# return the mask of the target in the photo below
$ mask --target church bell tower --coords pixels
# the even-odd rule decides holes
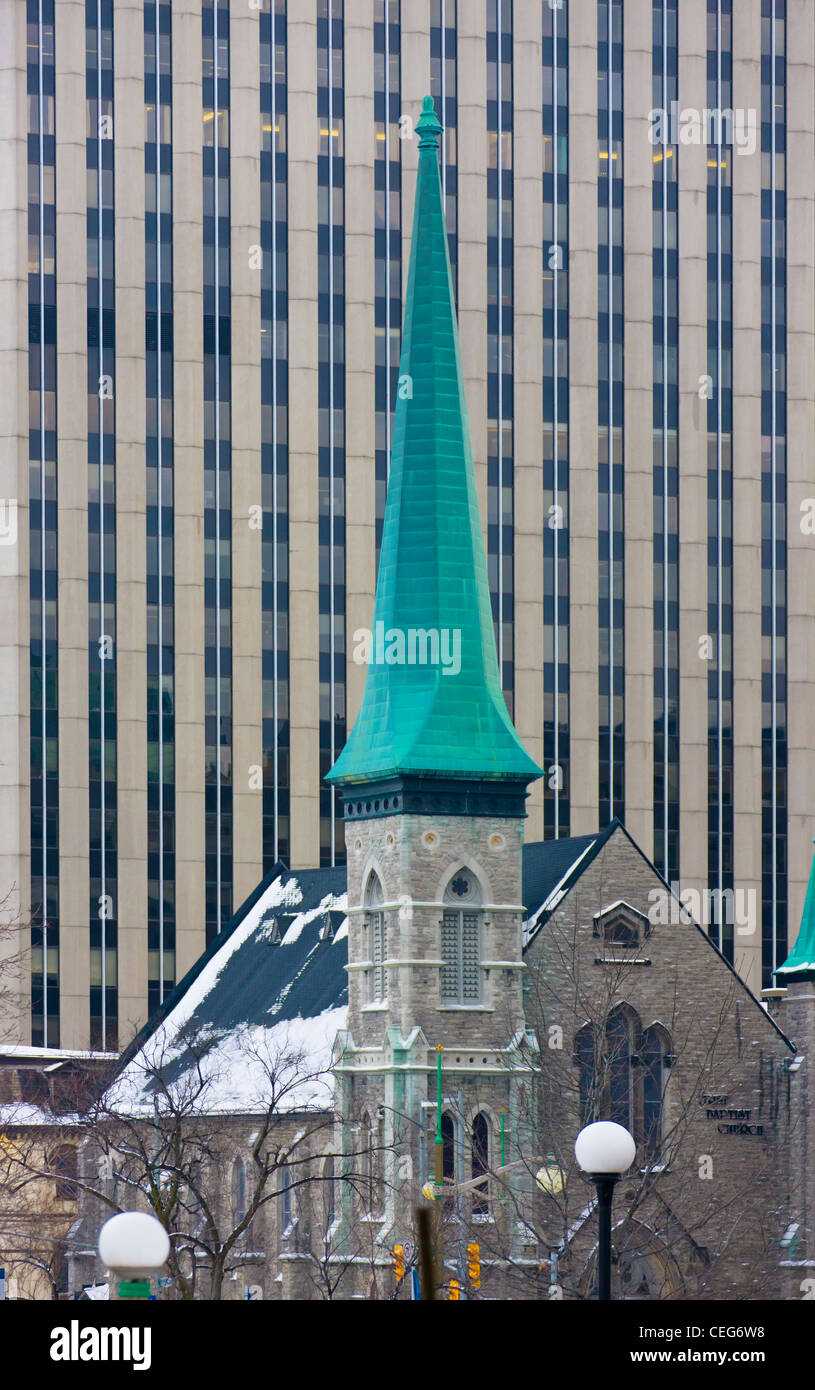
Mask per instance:
[[[534,1081],[534,1041],[525,1030],[522,975],[522,846],[527,786],[541,771],[525,751],[512,725],[501,690],[461,367],[438,160],[439,121],[428,96],[417,124],[418,170],[390,473],[372,633],[354,635],[368,664],[363,702],[347,743],[328,776],[343,802],[348,866],[349,956],[349,1021],[335,1048],[338,1111],[353,1137],[345,1141],[353,1149],[371,1148],[371,1219],[386,1263],[393,1244],[408,1238],[414,1209],[443,1147],[445,1180],[455,1187],[510,1160],[520,1146],[529,1155],[528,1100]],[[489,1220],[494,1181],[445,1200]]]

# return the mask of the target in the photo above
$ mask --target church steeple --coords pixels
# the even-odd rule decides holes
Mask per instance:
[[[479,813],[477,792],[484,798],[491,790],[490,809],[495,810],[497,793],[509,814],[522,814],[526,785],[541,773],[515,733],[501,690],[461,368],[438,160],[439,122],[429,95],[417,124],[419,159],[400,371],[388,491],[371,639],[361,657],[369,662],[362,706],[346,745],[326,779],[342,786],[347,813],[363,783],[405,792],[394,808],[407,811],[420,783],[425,807],[443,779],[447,793],[468,787],[469,795],[458,810]]]
[[[795,944],[786,961],[776,971],[780,984],[786,985],[792,980],[815,980],[815,856],[813,860],[800,928]]]

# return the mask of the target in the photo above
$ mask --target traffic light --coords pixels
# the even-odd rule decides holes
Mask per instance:
[[[478,1243],[472,1242],[467,1244],[468,1270],[469,1278],[471,1285],[475,1288],[479,1288],[481,1283],[480,1250]]]
[[[451,1278],[449,1286],[448,1301],[460,1301],[460,1288],[458,1280]]]
[[[395,1264],[395,1274],[397,1282],[403,1279],[405,1270],[404,1255],[404,1246],[398,1243],[393,1249],[393,1256]]]

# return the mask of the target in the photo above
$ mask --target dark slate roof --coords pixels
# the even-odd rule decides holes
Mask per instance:
[[[299,1017],[308,1018],[347,1003],[347,936],[333,940],[345,920],[345,911],[334,910],[320,914],[306,924],[290,944],[284,940],[287,929],[300,915],[315,911],[328,896],[339,897],[345,892],[346,872],[344,867],[290,871],[276,864],[247,899],[222,932],[210,944],[121,1056],[124,1067],[165,1019],[171,1022],[170,1016],[210,965],[217,976],[191,1013],[185,1013],[184,1027],[193,1031],[202,1026],[221,1032],[246,1024],[273,1024]],[[249,914],[280,879],[284,887],[294,881],[303,897],[296,905],[274,905],[262,912],[256,926],[237,951],[229,952],[229,942]],[[273,926],[280,939],[275,945],[271,938]],[[218,956],[226,957],[219,969]]]
[[[531,921],[562,879],[564,888],[569,888],[595,856],[619,822],[615,820],[605,830],[581,836],[531,843],[524,846],[523,859],[523,898],[527,919]]]

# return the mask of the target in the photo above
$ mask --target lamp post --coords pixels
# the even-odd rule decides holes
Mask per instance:
[[[575,1155],[580,1168],[587,1173],[595,1185],[597,1193],[599,1226],[598,1257],[598,1300],[611,1299],[611,1211],[614,1186],[633,1163],[636,1155],[636,1144],[632,1135],[621,1125],[608,1121],[600,1121],[588,1125],[579,1132],[575,1144]]]
[[[148,1299],[150,1292],[150,1277],[165,1264],[169,1254],[170,1244],[166,1230],[154,1216],[143,1212],[124,1212],[113,1216],[104,1223],[99,1233],[98,1248],[100,1258],[113,1276],[119,1281],[117,1297],[121,1299],[132,1298]]]

